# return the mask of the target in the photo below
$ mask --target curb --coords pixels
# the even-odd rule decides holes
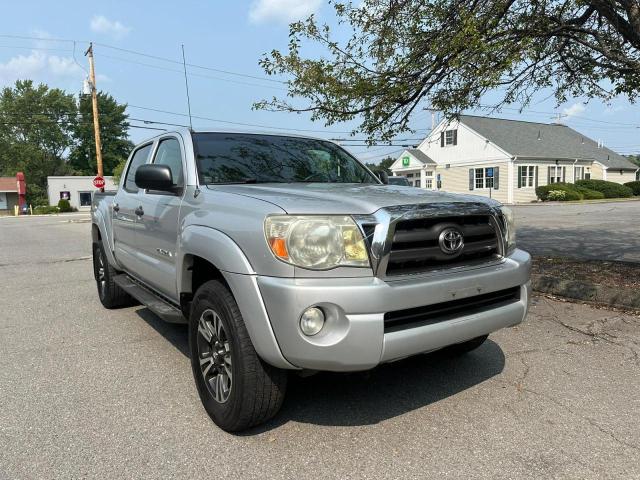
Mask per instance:
[[[615,287],[571,280],[565,280],[555,277],[532,274],[532,287],[535,291],[559,296],[621,308],[640,309],[640,292],[636,289],[620,287]]]

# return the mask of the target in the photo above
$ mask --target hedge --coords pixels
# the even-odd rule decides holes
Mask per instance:
[[[594,190],[579,186],[577,186],[576,189],[582,196],[584,200],[599,199],[604,199],[605,197],[604,193]]]
[[[50,206],[46,205],[44,206],[36,206],[33,211],[33,213],[37,215],[50,214],[55,214],[59,213],[59,208],[56,206]]]
[[[624,185],[632,190],[634,195],[636,196],[640,196],[640,180],[638,181],[634,181],[625,183]]]
[[[579,192],[578,192],[573,184],[561,183],[554,183],[552,184],[536,187],[536,193],[539,199],[543,201],[554,200],[568,201],[569,200],[581,200],[584,196]],[[549,193],[552,192],[563,192],[566,194],[562,197],[555,193],[550,196]]]
[[[58,203],[58,208],[60,213],[71,212],[72,208],[70,204],[69,200],[64,199],[60,199]]]
[[[582,187],[603,193],[605,198],[627,198],[633,196],[633,189],[618,183],[601,180],[579,180],[574,183],[578,187]]]

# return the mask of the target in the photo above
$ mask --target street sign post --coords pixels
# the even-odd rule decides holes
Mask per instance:
[[[96,176],[93,180],[93,184],[96,188],[101,189],[103,189],[105,185],[105,181],[103,177],[99,176]]]

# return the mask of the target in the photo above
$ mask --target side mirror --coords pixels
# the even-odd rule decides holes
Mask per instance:
[[[170,168],[166,165],[152,164],[145,164],[137,168],[135,175],[135,182],[138,187],[143,189],[173,192],[175,188]]]
[[[377,174],[382,183],[386,185],[389,183],[388,176],[387,172],[383,170],[381,172],[380,170]]]

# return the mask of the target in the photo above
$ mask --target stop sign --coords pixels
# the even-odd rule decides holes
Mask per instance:
[[[100,176],[96,176],[93,180],[93,185],[97,188],[104,188],[105,184],[105,182],[104,178]]]

